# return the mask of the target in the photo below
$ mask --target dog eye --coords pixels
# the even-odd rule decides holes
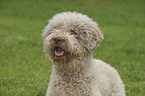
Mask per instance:
[[[47,33],[47,37],[48,36],[51,34],[52,34],[52,32],[48,32],[50,33]]]
[[[77,35],[77,31],[76,33],[75,31],[71,29],[70,33],[72,34],[70,35]]]
[[[74,30],[73,27],[70,31],[71,35],[79,36],[78,35],[80,34],[78,30]]]
[[[52,33],[48,33],[47,36],[51,34]]]

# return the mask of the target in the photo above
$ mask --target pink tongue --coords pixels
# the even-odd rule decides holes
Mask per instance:
[[[58,56],[62,56],[64,52],[61,50],[55,50],[55,55]]]

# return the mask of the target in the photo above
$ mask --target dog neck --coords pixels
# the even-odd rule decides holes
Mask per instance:
[[[90,62],[93,57],[94,56],[86,56],[88,57],[81,59],[83,58],[79,59],[76,60],[71,63],[65,64],[53,64],[53,69],[55,69],[58,74],[59,72],[59,75],[69,75],[67,76],[71,75],[69,76],[75,75],[73,76],[81,74],[83,71],[84,69],[85,71],[87,67],[88,69],[90,65],[89,61]]]
[[[91,93],[91,88],[90,86],[86,84],[86,82],[90,82],[92,80],[93,76],[88,75],[89,71],[90,73],[92,69],[91,61],[92,63],[92,57],[88,57],[88,59],[83,59],[72,64],[69,65],[71,66],[60,66],[53,64],[52,69],[52,78],[54,78],[52,82],[53,82],[56,88],[59,87],[57,88],[62,88],[62,90],[67,90],[65,91],[69,93],[67,94],[71,94],[72,90],[74,90],[78,88],[82,89],[81,90],[81,92],[85,92],[85,96],[92,96]],[[75,91],[79,93],[73,93],[72,95],[74,96],[78,96],[78,94],[80,94],[80,92],[78,92],[77,90]],[[80,95],[79,96],[83,96],[83,94]]]

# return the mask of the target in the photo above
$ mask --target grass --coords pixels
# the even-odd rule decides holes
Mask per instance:
[[[59,12],[68,11],[76,11],[87,15],[97,21],[101,29],[104,33],[104,40],[101,44],[101,46],[97,48],[94,54],[94,58],[100,59],[106,62],[115,67],[118,71],[123,81],[126,86],[126,92],[127,96],[145,96],[145,36],[145,5],[144,7],[145,1],[143,0],[59,0],[1,0],[0,3],[0,96],[44,96],[46,92],[51,72],[51,63],[43,51],[43,45],[41,35],[41,31],[47,23],[47,20],[51,18],[55,14]]]

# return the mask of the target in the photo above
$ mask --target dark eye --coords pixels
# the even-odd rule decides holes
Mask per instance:
[[[47,34],[47,36],[51,34],[51,32]]]
[[[71,35],[77,35],[77,34],[72,28],[70,32],[71,32]]]

